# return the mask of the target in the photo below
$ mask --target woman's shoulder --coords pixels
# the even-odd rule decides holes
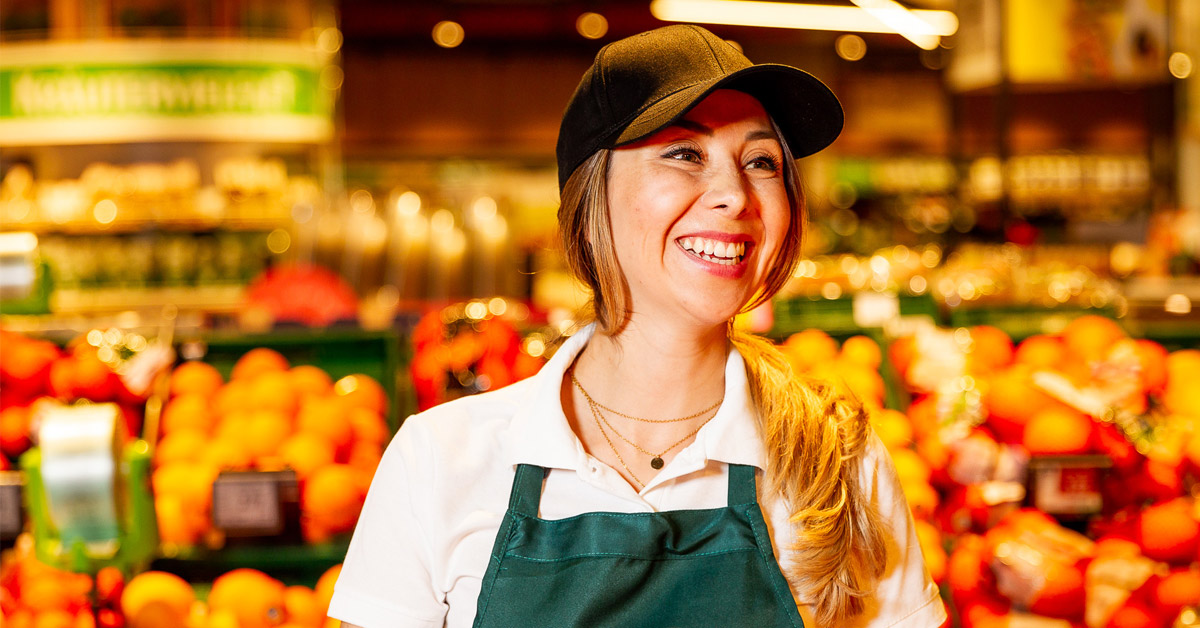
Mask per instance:
[[[511,423],[518,410],[528,405],[533,394],[536,376],[496,390],[464,397],[449,401],[408,417],[394,437],[388,453],[401,456],[411,464],[421,465],[436,464],[451,459],[461,462],[469,451],[497,451],[497,446],[502,445]]]

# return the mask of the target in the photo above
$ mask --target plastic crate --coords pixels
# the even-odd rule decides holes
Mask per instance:
[[[322,368],[335,380],[351,374],[365,374],[379,381],[389,397],[388,423],[394,434],[403,418],[414,412],[416,406],[407,364],[411,358],[411,349],[395,331],[371,331],[354,328],[330,328],[326,329],[295,329],[262,334],[236,334],[213,332],[193,337],[180,338],[181,346],[191,344],[202,352],[202,359],[216,368],[227,380],[238,359],[253,348],[264,347],[280,352],[293,365],[307,364]],[[193,350],[188,349],[181,352],[187,354]]]
[[[1027,305],[1014,305],[976,308],[962,308],[951,310],[949,316],[949,326],[954,327],[969,327],[979,325],[988,325],[996,327],[1008,334],[1015,343],[1034,335],[1058,333],[1073,319],[1086,315],[1098,315],[1113,319],[1122,325],[1113,308],[1093,308],[1064,306],[1049,308]]]

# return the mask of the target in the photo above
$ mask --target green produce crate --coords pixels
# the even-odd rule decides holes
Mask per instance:
[[[782,338],[805,329],[814,328],[820,329],[831,335],[860,333],[862,329],[854,320],[853,297],[847,297],[832,299],[796,297],[787,299],[777,299],[772,303],[775,321],[771,332],[771,336]],[[935,322],[940,322],[941,318],[937,304],[930,295],[903,295],[898,297],[900,316],[930,316]]]
[[[1193,322],[1185,322],[1173,323],[1164,321],[1160,322],[1135,323],[1128,326],[1135,337],[1152,340],[1162,345],[1169,351],[1176,351],[1184,349],[1195,349],[1200,348],[1200,324]]]
[[[307,364],[322,368],[335,380],[350,374],[365,374],[379,381],[387,393],[389,400],[388,422],[394,434],[403,418],[415,412],[416,403],[407,366],[412,357],[409,343],[394,331],[370,331],[352,328],[331,328],[326,329],[299,329],[252,335],[214,332],[191,338],[180,338],[181,354],[186,355],[193,349],[183,346],[190,344],[203,352],[202,359],[217,368],[227,380],[238,359],[253,348],[266,347],[279,352],[294,365]]]
[[[996,327],[1007,333],[1015,343],[1034,335],[1057,333],[1073,319],[1086,315],[1097,315],[1111,318],[1123,324],[1117,317],[1114,308],[1094,308],[1062,306],[1050,308],[1027,305],[1012,305],[981,308],[962,308],[951,310],[949,316],[949,326],[954,327],[969,327],[977,325],[988,325]]]
[[[176,574],[193,583],[210,583],[224,573],[240,568],[250,568],[262,571],[289,584],[300,584],[312,587],[325,571],[343,561],[348,547],[348,540],[343,539],[316,545],[282,546],[248,546],[226,547],[219,550],[213,550],[201,547],[181,549],[177,554],[156,558],[151,564],[151,569],[160,570]]]

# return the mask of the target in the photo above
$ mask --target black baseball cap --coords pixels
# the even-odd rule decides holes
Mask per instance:
[[[663,27],[606,44],[597,54],[594,63],[583,76],[563,115],[556,150],[560,192],[571,174],[597,150],[632,143],[670,125],[716,89],[734,89],[755,96],[778,125],[794,157],[804,157],[820,151],[835,140],[843,127],[843,111],[837,98],[825,84],[807,72],[782,64],[754,64],[732,45],[700,26],[680,24]]]

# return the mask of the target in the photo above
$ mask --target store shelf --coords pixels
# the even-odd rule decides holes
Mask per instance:
[[[57,289],[51,294],[50,303],[51,311],[59,315],[108,313],[129,310],[159,309],[172,304],[180,310],[201,310],[212,313],[225,313],[237,311],[244,302],[245,287],[240,285],[218,285],[214,286],[183,286],[156,288],[113,288]]]
[[[144,232],[179,232],[183,233],[225,231],[269,231],[290,226],[292,221],[276,218],[247,218],[203,220],[199,219],[160,218],[139,220],[123,220],[105,224],[93,221],[57,223],[45,222],[16,222],[7,224],[4,230],[16,230],[27,231],[40,235],[105,235]]]
[[[152,561],[151,568],[177,574],[192,582],[210,581],[231,570],[242,568],[258,569],[288,582],[300,583],[310,586],[327,570],[343,561],[349,544],[349,539],[339,539],[328,543],[313,545],[280,545],[262,544],[230,546],[215,550],[206,548],[185,548],[170,550],[170,555],[164,555]]]

